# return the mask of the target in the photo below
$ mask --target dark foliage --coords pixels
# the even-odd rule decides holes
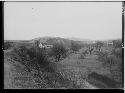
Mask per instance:
[[[58,43],[54,45],[51,52],[51,55],[54,56],[57,61],[58,61],[62,58],[65,58],[67,53],[67,51],[63,45],[62,44],[58,44]]]
[[[104,44],[102,42],[98,41],[95,45],[96,49],[100,49]]]
[[[75,52],[79,50],[81,46],[75,42],[73,41],[71,41],[71,50]]]

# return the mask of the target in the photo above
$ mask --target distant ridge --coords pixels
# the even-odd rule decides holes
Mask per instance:
[[[53,43],[60,42],[67,44],[68,44],[72,41],[75,41],[83,44],[87,44],[94,43],[100,41],[105,42],[109,42],[115,40],[123,40],[119,38],[115,39],[111,39],[99,40],[83,39],[75,37],[63,38],[65,37],[55,37],[49,36],[45,36],[43,37],[39,37],[29,40],[4,40],[4,42],[28,42],[32,43],[36,40],[40,40],[42,42],[47,42],[51,44],[53,41]]]
[[[69,38],[66,39],[77,41],[92,41],[89,39],[84,39],[73,37]]]

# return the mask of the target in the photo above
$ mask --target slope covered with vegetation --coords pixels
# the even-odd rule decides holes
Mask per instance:
[[[112,47],[104,46],[103,43],[97,43],[96,46],[92,44],[88,45],[88,44],[84,45],[81,41],[76,42],[78,41],[69,40],[61,38],[37,38],[37,39],[26,41],[6,41],[4,44],[4,87],[7,88],[36,88],[40,89],[43,88],[121,88],[122,86],[122,57],[121,46],[117,46],[119,42],[114,41],[114,46]],[[48,49],[44,48],[39,48],[39,46],[38,46],[40,42],[42,43],[49,44],[53,45],[53,47]],[[105,82],[104,80],[107,80],[115,86],[113,86]],[[98,80],[101,76],[102,80]],[[98,47],[98,44],[102,45]],[[102,79],[104,78],[109,78],[107,79]],[[90,48],[94,47],[94,49]],[[117,73],[118,75],[114,74]],[[109,49],[111,48],[112,50]]]

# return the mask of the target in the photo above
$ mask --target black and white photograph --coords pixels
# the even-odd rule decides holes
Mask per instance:
[[[123,89],[124,85],[124,69],[123,50],[122,46],[123,42],[123,6],[123,2],[60,2],[24,2],[9,1],[3,2],[4,18],[4,55],[4,89]]]

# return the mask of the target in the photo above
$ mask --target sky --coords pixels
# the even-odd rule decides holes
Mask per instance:
[[[56,37],[68,38],[72,37],[84,39],[98,40],[102,40],[113,39],[122,38],[122,2],[5,2],[4,5],[4,40],[27,40],[34,39],[34,38],[47,36]]]

